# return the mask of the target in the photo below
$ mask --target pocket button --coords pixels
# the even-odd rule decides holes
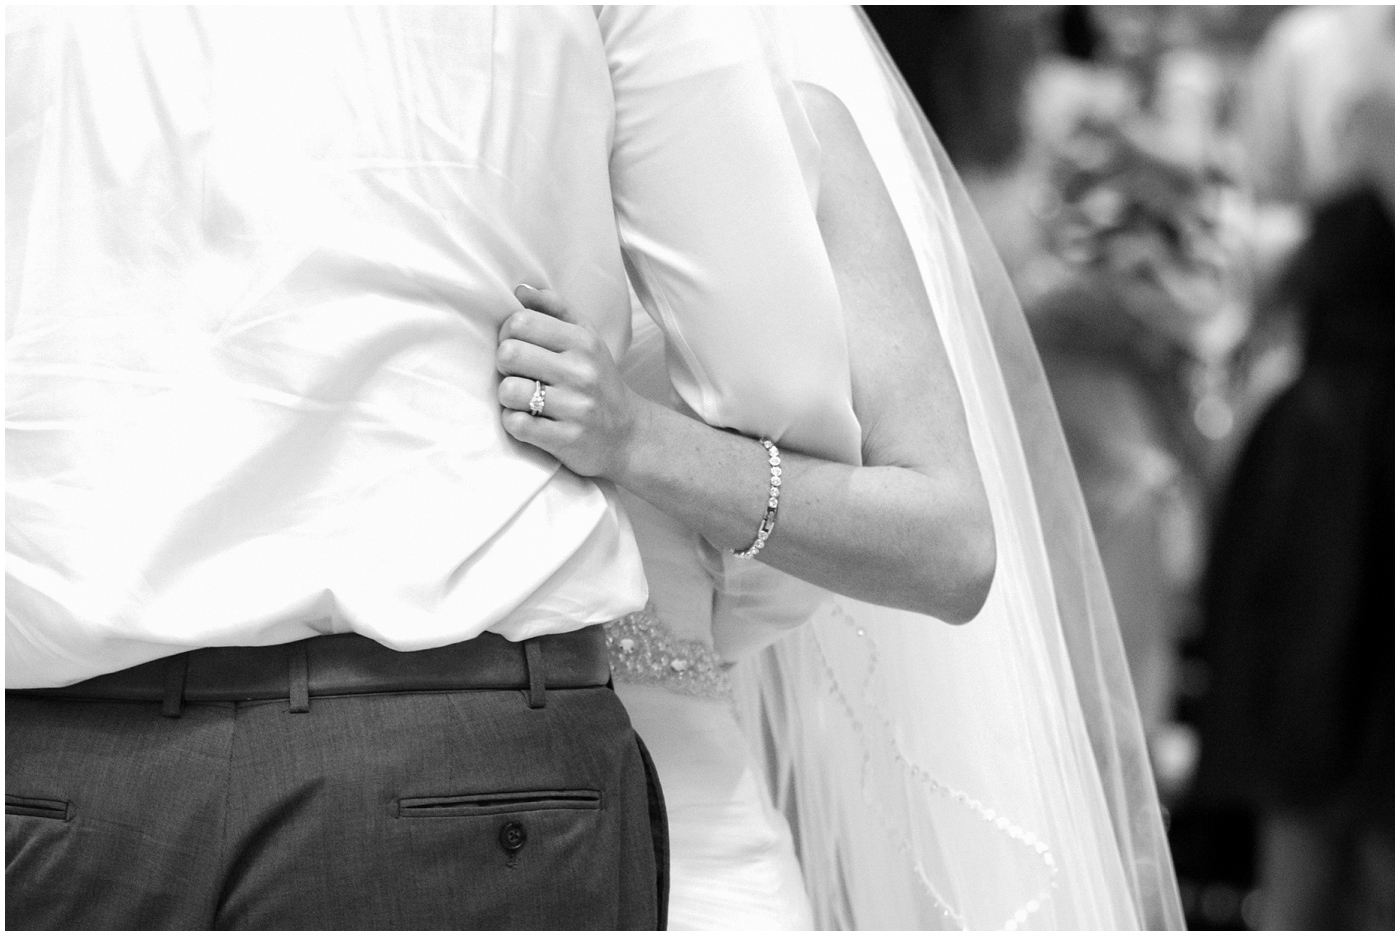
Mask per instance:
[[[512,853],[519,851],[524,845],[527,839],[527,834],[524,825],[518,821],[511,821],[504,824],[501,828],[498,836],[500,845],[506,852]]]

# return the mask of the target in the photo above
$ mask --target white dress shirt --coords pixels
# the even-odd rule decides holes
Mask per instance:
[[[666,334],[671,381],[690,407],[708,421],[850,461],[859,459],[839,302],[812,212],[817,149],[789,87],[773,80],[750,12],[735,8],[331,7],[8,10],[6,43],[7,687],[58,686],[198,646],[272,644],[352,630],[404,651],[442,645],[492,630],[516,640],[611,619],[641,607],[647,592],[632,534],[609,486],[581,478],[503,433],[496,399],[495,338],[520,282],[555,289],[593,323],[618,358],[629,342],[627,276]]]

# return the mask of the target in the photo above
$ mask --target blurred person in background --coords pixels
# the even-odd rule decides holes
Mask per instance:
[[[1298,312],[1304,347],[1299,376],[1267,407],[1242,450],[1217,519],[1203,595],[1210,688],[1204,705],[1202,759],[1196,788],[1203,799],[1246,802],[1262,815],[1258,873],[1263,896],[1258,923],[1268,929],[1394,928],[1394,196],[1394,8],[1303,8],[1281,17],[1259,51],[1247,106],[1248,140],[1260,196],[1297,202],[1309,213],[1310,232],[1284,273],[1278,291]]]
[[[1309,211],[1364,164],[1384,202],[1393,187],[1390,102],[1365,88],[1389,88],[1393,35],[1389,10],[1311,10],[1288,14],[1279,7],[1098,7],[934,9],[898,7],[871,11],[960,169],[1025,305],[1070,446],[1107,571],[1161,788],[1173,810],[1172,836],[1188,918],[1209,927],[1259,924],[1251,801],[1197,795],[1193,787],[1204,693],[1214,677],[1213,709],[1221,696],[1218,648],[1209,667],[1202,658],[1200,579],[1211,529],[1233,461],[1265,407],[1300,375],[1304,326],[1289,311],[1306,291],[1291,258],[1307,232]],[[1282,14],[1265,50],[1255,62],[1255,49]],[[1310,374],[1325,342],[1311,340]],[[1326,115],[1345,96],[1356,105]],[[1287,270],[1291,291],[1273,288]]]
[[[1238,260],[1221,222],[1235,206],[1218,170],[1216,111],[1224,80],[1212,57],[1194,48],[1202,28],[1189,13],[1153,8],[880,8],[871,11],[958,167],[1016,286],[1047,372],[1105,566],[1133,676],[1137,702],[1149,739],[1171,734],[1178,639],[1190,613],[1200,555],[1207,472],[1216,446],[1232,425],[1223,391],[1225,360],[1245,321]],[[1172,763],[1163,782],[1178,789],[1180,770]]]

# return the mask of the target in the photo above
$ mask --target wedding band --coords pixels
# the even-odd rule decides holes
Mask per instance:
[[[532,417],[539,417],[543,415],[545,403],[545,393],[546,387],[538,380],[534,380],[535,389],[529,403],[529,410]]]

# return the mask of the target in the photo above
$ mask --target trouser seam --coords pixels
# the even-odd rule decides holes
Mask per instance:
[[[633,732],[644,770],[650,832],[656,868],[657,920],[656,930],[665,931],[668,926],[670,871],[669,823],[659,776],[649,752],[640,736]]]
[[[225,788],[222,809],[222,817],[217,870],[222,883],[218,888],[209,917],[209,929],[216,928],[218,917],[225,903],[231,879],[227,872],[229,865],[228,845],[230,837],[231,796],[234,766],[234,753],[239,723],[239,706],[235,704],[232,708],[231,717],[231,726],[228,739],[228,752],[225,770]]]

